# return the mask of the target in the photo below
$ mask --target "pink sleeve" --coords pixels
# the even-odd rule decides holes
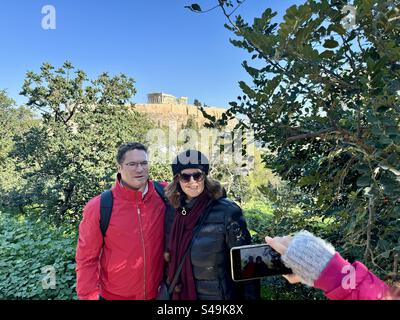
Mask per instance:
[[[388,286],[371,272],[367,268],[367,267],[358,261],[352,264],[341,257],[339,253],[336,253],[322,272],[319,278],[315,281],[314,286],[315,287],[323,290],[327,298],[333,300],[378,300],[383,299],[388,292]]]
[[[79,300],[98,300],[99,288],[98,289],[99,275],[99,259],[103,241],[99,223],[100,209],[100,198],[93,198],[86,206],[83,213],[83,219],[79,226],[79,236],[76,254],[76,269],[77,283],[76,288]]]

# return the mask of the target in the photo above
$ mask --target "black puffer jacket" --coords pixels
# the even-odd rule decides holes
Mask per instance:
[[[249,244],[251,240],[241,209],[233,202],[225,198],[221,198],[212,202],[213,207],[198,234],[194,242],[190,253],[193,271],[197,292],[197,298],[200,300],[220,300],[241,299],[243,296],[241,285],[233,282],[231,277],[230,254],[230,248],[237,246]],[[170,230],[170,226],[168,226],[166,232],[168,235]]]

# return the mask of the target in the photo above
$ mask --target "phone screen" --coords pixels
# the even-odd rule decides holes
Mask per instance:
[[[231,255],[232,277],[234,281],[239,281],[260,278],[274,275],[291,274],[292,270],[286,267],[280,259],[280,254],[266,244],[259,245],[254,245],[235,247],[231,249]]]

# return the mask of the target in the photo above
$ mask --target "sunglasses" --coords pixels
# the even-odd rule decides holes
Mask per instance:
[[[204,173],[200,172],[195,172],[197,173],[189,174],[183,173],[179,174],[179,180],[182,182],[188,183],[191,179],[192,176],[194,180],[194,181],[199,182],[203,180],[204,178]]]

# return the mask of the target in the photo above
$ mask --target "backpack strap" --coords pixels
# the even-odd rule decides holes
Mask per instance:
[[[169,202],[165,195],[164,189],[165,187],[158,182],[157,181],[153,181],[154,185],[156,191],[163,201],[165,205],[166,209],[165,208],[164,229],[164,251],[168,250],[167,249],[169,236],[174,219],[175,215],[175,210]]]
[[[113,195],[111,190],[106,190],[101,194],[100,201],[100,229],[102,233],[103,237],[103,246],[104,244],[104,238],[106,234],[110,220],[112,212],[113,202]]]
[[[155,189],[158,194],[162,199],[166,205],[168,202],[168,200],[165,195],[164,188],[159,182],[155,181],[153,181]]]

